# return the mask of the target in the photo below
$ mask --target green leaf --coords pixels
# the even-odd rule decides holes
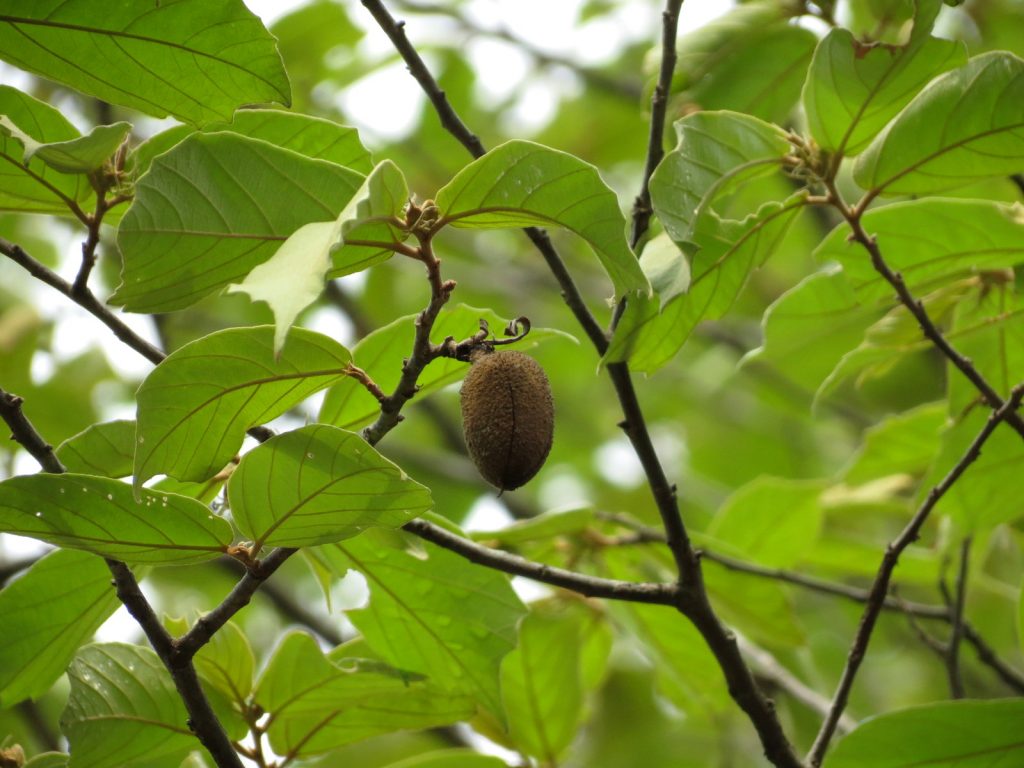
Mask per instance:
[[[83,177],[58,172],[38,158],[25,158],[26,141],[41,144],[69,141],[79,138],[78,130],[54,108],[9,86],[0,85],[0,161],[0,190],[0,210],[63,214],[70,214],[67,200],[83,203],[94,194],[90,185]]]
[[[731,112],[697,112],[676,122],[677,147],[667,154],[651,177],[650,188],[653,209],[672,239],[683,246],[694,239],[694,228],[705,208],[714,210],[714,202],[753,179],[780,170],[782,158],[790,151],[790,145],[781,129],[750,116]]]
[[[500,661],[516,644],[516,624],[525,612],[506,575],[474,565],[455,554],[427,543],[416,543],[416,551],[389,545],[371,531],[356,539],[318,549],[317,554],[341,576],[353,568],[365,576],[370,590],[369,606],[348,614],[369,645],[383,659],[396,667],[428,675],[439,685],[452,692],[467,693],[499,720],[503,719],[498,673]]]
[[[674,298],[687,292],[691,283],[690,265],[682,251],[666,233],[662,232],[647,243],[640,258],[640,264],[658,298],[661,311]]]
[[[982,200],[925,199],[894,203],[868,212],[861,218],[865,230],[876,239],[887,264],[902,276],[912,293],[931,291],[949,281],[966,277],[978,271],[1006,268],[1024,261],[1024,211],[1019,204],[1008,205]],[[822,260],[835,260],[842,265],[859,302],[875,302],[894,299],[894,289],[873,267],[862,246],[848,240],[849,228],[844,224],[833,230],[815,250],[815,256]]]
[[[473,702],[465,696],[445,694],[434,682],[415,678],[378,662],[347,658],[334,663],[323,654],[309,635],[294,632],[287,636],[272,657],[258,685],[254,700],[270,714],[268,733],[271,746],[278,754],[305,756],[324,752],[379,734],[447,725],[468,718],[473,712]]]
[[[947,421],[947,409],[945,403],[930,403],[901,414],[893,415],[866,430],[862,445],[844,475],[844,482],[854,485],[897,474],[922,475],[932,462],[939,447],[940,434]]]
[[[886,124],[934,77],[967,61],[963,42],[928,37],[900,46],[861,43],[845,28],[833,28],[818,45],[804,84],[803,103],[810,133],[822,148],[843,155],[853,156],[861,152]]]
[[[202,646],[193,659],[196,670],[202,680],[225,697],[240,712],[253,688],[255,659],[252,648],[246,635],[235,622],[228,621],[213,636],[209,642]],[[190,628],[187,619],[170,620],[165,618],[165,625],[175,636],[181,636]]]
[[[118,243],[124,262],[121,285],[110,300],[130,311],[159,312],[186,307],[210,293],[244,277],[254,267],[268,259],[294,232],[307,223],[334,220],[363,182],[363,175],[333,163],[314,159],[233,133],[194,134],[153,160],[150,169],[137,183],[135,199],[119,226]]]
[[[139,388],[135,472],[136,490],[149,478],[161,472],[184,481],[205,481],[220,471],[236,454],[248,429],[279,416],[315,392],[334,383],[346,375],[352,357],[346,349],[328,337],[296,327],[279,356],[273,355],[273,329],[268,326],[229,329],[212,334],[176,350],[154,369]]]
[[[708,535],[725,542],[750,559],[768,566],[782,568],[793,566],[801,561],[805,552],[813,547],[821,531],[823,515],[819,499],[826,485],[823,481],[761,477],[742,487],[730,496],[716,514],[707,530]]]
[[[398,319],[361,339],[352,350],[354,364],[363,369],[385,393],[393,391],[401,376],[403,359],[409,356],[414,341],[416,314]],[[319,421],[348,429],[355,429],[373,421],[379,413],[379,403],[355,378],[345,378],[329,389],[319,414]],[[499,335],[509,322],[492,311],[461,304],[440,313],[432,328],[432,343],[441,343],[448,335],[460,341],[479,331],[479,320],[486,320],[493,334]],[[466,363],[445,357],[434,360],[419,377],[417,395],[421,396],[462,379],[470,368]],[[559,330],[533,327],[526,339],[515,348],[522,350],[529,349],[541,341],[552,338],[576,339]]]
[[[120,122],[110,125],[96,126],[88,135],[66,141],[43,144],[36,144],[30,148],[27,143],[24,162],[28,162],[33,157],[37,157],[50,167],[63,173],[76,174],[89,173],[100,169],[106,161],[110,159],[127,137],[132,127],[128,122]]]
[[[0,50],[4,59],[21,68],[111,103],[130,107],[160,118],[170,114],[186,122],[200,124],[217,119],[228,119],[239,106],[273,101],[289,105],[289,84],[273,39],[259,20],[238,0],[216,3],[191,0],[155,6],[144,0],[133,0],[101,9],[89,0],[9,0],[0,15]]]
[[[454,749],[431,752],[415,756],[399,762],[390,764],[385,768],[504,768],[508,764],[498,758],[481,754],[470,749]]]
[[[649,294],[649,286],[626,240],[624,219],[614,192],[603,181],[595,167],[569,154],[530,142],[516,140],[502,144],[462,169],[435,197],[444,221],[458,227],[489,228],[559,225],[574,232],[587,241],[594,250],[612,281],[617,295],[633,293]]]
[[[740,365],[763,363],[783,372],[792,381],[812,394],[836,366],[844,354],[859,344],[866,329],[879,317],[880,309],[859,303],[845,274],[835,265],[806,278],[773,302],[765,312],[762,320],[763,340],[762,346],[751,351],[740,361]]]
[[[707,111],[726,109],[744,113],[772,122],[784,123],[797,103],[806,70],[814,52],[818,37],[810,30],[782,22],[753,27],[741,35],[734,35],[727,45],[714,52],[700,69],[701,74],[686,92],[686,100]],[[681,44],[684,53],[686,44],[685,37]]]
[[[518,645],[503,661],[501,667],[502,696],[509,722],[509,735],[517,751],[537,758],[543,765],[557,765],[560,756],[576,736],[583,713],[583,695],[579,653],[582,640],[581,626],[576,615],[534,610],[520,624]]]
[[[82,432],[64,441],[56,450],[56,455],[68,472],[97,475],[110,478],[119,478],[131,475],[134,461],[136,424],[131,420],[117,420],[92,425]]]
[[[69,473],[58,475],[42,474],[14,477],[0,483],[0,530],[133,563],[184,564],[212,559],[224,553],[231,541],[231,527],[222,519],[211,514],[207,507],[194,499],[146,489],[136,501],[130,485],[111,479]]]
[[[377,526],[397,528],[432,507],[429,489],[410,479],[400,467],[385,458],[356,434],[326,425],[311,425],[275,437],[246,454],[228,482],[229,503],[236,525],[257,549],[266,546],[300,547],[337,541],[355,536],[368,527]]]
[[[251,138],[263,140],[280,148],[288,149],[309,158],[328,161],[367,175],[374,169],[371,154],[361,142],[357,129],[321,117],[274,109],[246,109],[236,112],[230,122],[210,124],[204,131],[231,131]]]
[[[546,512],[529,519],[520,520],[496,530],[475,531],[469,534],[474,541],[488,542],[495,546],[513,546],[539,540],[551,540],[559,536],[579,533],[587,528],[595,519],[594,510],[590,507],[569,510]]]
[[[57,550],[46,555],[0,593],[0,612],[9,631],[0,634],[0,707],[7,708],[25,699],[35,699],[44,694],[64,671],[80,645],[87,641],[120,604],[110,584],[110,572],[102,560],[91,554],[66,550]]]
[[[67,707],[61,717],[61,727],[71,746],[70,768],[127,768],[147,766],[162,758],[182,760],[196,745],[195,737],[187,725],[188,715],[169,675],[154,652],[141,646],[113,643],[87,646],[80,651],[68,670],[71,689]]]
[[[869,765],[873,768],[990,768],[1015,765],[1024,761],[1024,739],[1021,735],[1020,723],[1024,717],[1024,699],[1006,699],[991,701],[964,700],[940,702],[889,713],[867,720],[841,741],[826,762],[827,768],[860,768]]]
[[[686,294],[678,296],[661,309],[658,298],[629,301],[602,362],[628,361],[634,370],[651,373],[667,363],[679,350],[701,320],[721,318],[733,304],[753,270],[761,266],[777,248],[804,205],[803,194],[797,194],[784,203],[767,203],[755,214],[740,222],[720,219],[712,212],[700,217],[690,236],[696,241],[698,250],[691,256],[689,288]]]
[[[934,80],[897,116],[858,159],[854,169],[854,178],[863,188],[889,195],[912,194],[931,194],[990,177],[1008,175],[1024,169],[1024,60],[1004,51],[976,56],[965,65]]]
[[[70,757],[68,754],[56,752],[39,753],[26,762],[24,768],[66,768]]]
[[[384,161],[372,171],[335,221],[306,224],[292,234],[270,259],[254,268],[241,284],[229,286],[229,292],[245,292],[255,301],[265,301],[275,314],[275,353],[279,350],[289,329],[301,311],[314,302],[323,291],[327,273],[338,276],[361,270],[390,258],[396,246],[407,237],[397,217],[409,196],[403,173],[390,161]]]

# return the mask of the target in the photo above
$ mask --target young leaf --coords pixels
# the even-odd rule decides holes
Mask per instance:
[[[834,28],[819,43],[807,75],[803,93],[804,108],[811,134],[822,148],[843,155],[853,156],[861,152],[878,133],[917,93],[932,78],[966,62],[965,46],[962,42],[925,37],[921,40],[913,40],[904,46],[892,46],[879,43],[869,45],[858,42],[847,29]]]
[[[580,648],[583,638],[578,614],[559,615],[549,611],[532,610],[520,624],[517,648],[505,657],[501,666],[502,696],[509,722],[509,736],[518,751],[536,758],[544,765],[557,765],[561,755],[577,734],[583,711],[583,691],[580,666]]]
[[[401,373],[403,359],[408,356],[414,341],[416,314],[399,319],[367,335],[354,346],[352,352],[355,364],[362,369],[386,392],[391,392],[398,383]],[[348,429],[355,429],[373,421],[379,412],[379,404],[357,380],[349,378],[340,381],[328,390],[319,415],[319,421]],[[480,319],[485,320],[493,333],[499,336],[508,323],[493,311],[460,304],[440,313],[432,329],[432,343],[441,343],[448,335],[458,340],[469,337],[479,330]],[[461,379],[468,371],[468,364],[445,357],[434,360],[419,377],[417,395],[421,396]],[[533,327],[526,338],[516,348],[522,350],[529,349],[537,343],[552,338],[563,338],[576,341],[574,337],[559,330]]]
[[[406,237],[398,216],[408,197],[407,185],[401,171],[390,161],[383,161],[372,171],[335,221],[306,224],[291,235],[270,259],[254,268],[241,284],[229,286],[229,292],[245,292],[254,300],[267,302],[275,316],[275,354],[280,350],[287,332],[300,312],[315,301],[322,292],[328,269],[334,277],[352,273],[386,260]]]
[[[382,456],[358,435],[328,425],[311,425],[276,436],[245,455],[228,483],[230,507],[237,526],[256,547],[273,546],[299,547],[332,542],[351,537],[372,526],[398,527],[432,507],[430,490],[412,480],[396,465]]]
[[[370,532],[355,539],[319,549],[316,554],[340,576],[352,568],[363,574],[370,588],[370,605],[348,614],[373,650],[393,666],[428,675],[436,684],[454,692],[467,693],[494,716],[503,719],[499,688],[498,670],[501,659],[515,646],[515,626],[525,611],[504,574],[477,567],[455,554],[427,543],[417,552],[392,546]]]
[[[111,125],[96,126],[88,135],[66,141],[41,144],[33,141],[25,144],[26,148],[24,162],[28,162],[32,157],[37,157],[50,167],[63,173],[76,174],[88,173],[100,169],[107,160],[111,158],[128,135],[132,126],[126,122],[119,122]]]
[[[658,298],[629,301],[602,362],[628,361],[636,371],[653,372],[669,361],[679,351],[701,319],[718,319],[730,308],[753,270],[763,264],[779,245],[803,206],[803,196],[797,194],[784,203],[767,203],[755,214],[740,222],[721,219],[711,211],[700,217],[689,235],[697,243],[686,248],[692,251],[688,292],[671,300],[662,310]]]
[[[1006,52],[993,52],[974,57],[965,65],[934,80],[905,107],[858,159],[854,169],[854,179],[864,188],[889,195],[933,194],[985,178],[1008,175],[1024,169],[1024,60]]]
[[[814,392],[845,353],[859,345],[865,331],[881,315],[881,310],[858,302],[846,276],[836,265],[811,275],[782,295],[765,311],[762,321],[763,345],[749,353],[741,360],[740,365],[763,363],[785,373],[787,377],[810,393]]]
[[[625,239],[625,223],[615,194],[601,178],[596,168],[569,154],[530,142],[517,140],[502,144],[463,168],[435,197],[444,221],[458,227],[497,228],[558,225],[575,232],[590,244],[613,282],[617,296],[635,292],[646,295],[650,287]]]
[[[0,531],[34,538],[60,546],[87,551],[132,563],[183,564],[212,559],[224,553],[231,540],[230,526],[222,519],[211,514],[205,505],[186,497],[146,489],[136,501],[130,486],[117,480],[68,473],[59,475],[42,474],[13,477],[0,483]]]
[[[135,488],[160,472],[180,480],[203,482],[221,470],[233,457],[243,441],[246,430],[281,415],[313,393],[346,376],[352,355],[329,337],[296,327],[278,357],[273,354],[273,329],[268,326],[226,329],[200,339],[173,352],[150,373],[139,389],[135,467]]]
[[[945,403],[931,403],[919,407],[905,413],[893,415],[866,430],[861,447],[844,475],[844,483],[854,485],[901,473],[920,476],[927,470],[940,446],[941,432],[947,421],[947,408]]]
[[[210,134],[194,134],[154,159],[148,173],[137,182],[135,199],[119,226],[118,242],[124,261],[122,284],[110,300],[130,311],[155,312],[183,308],[212,292],[244,277],[252,268],[267,260],[291,234],[307,223],[334,220],[363,182],[361,174],[336,164],[310,158],[238,134],[223,132]]]
[[[58,3],[29,0],[9,0],[0,14],[0,56],[18,67],[109,102],[130,107],[160,118],[170,114],[185,122],[198,124],[228,118],[241,105],[275,101],[285,105],[290,104],[289,84],[272,36],[240,0],[215,3],[191,0],[157,6],[143,0],[133,0],[104,8],[85,0]]]
[[[25,158],[26,141],[38,144],[76,140],[80,134],[69,121],[54,108],[9,86],[0,85],[0,161],[0,209],[42,213],[69,214],[67,201],[85,202],[94,192],[86,179],[80,176],[60,173],[39,159]]]
[[[300,632],[288,635],[273,655],[258,685],[254,700],[269,714],[268,731],[271,746],[277,753],[301,756],[317,754],[383,733],[448,725],[468,718],[474,711],[472,701],[465,696],[445,694],[433,681],[424,681],[374,661],[344,658],[335,663],[325,657],[311,637]]]
[[[133,420],[117,420],[92,425],[82,432],[63,442],[56,450],[56,455],[68,472],[97,475],[110,478],[119,478],[131,475],[134,460],[136,425]]]
[[[126,768],[149,765],[162,758],[181,760],[196,746],[195,737],[188,727],[188,715],[169,675],[154,652],[142,646],[112,643],[87,646],[80,651],[68,670],[71,689],[67,706],[61,718],[61,728],[71,745],[72,765],[94,768]]]
[[[869,765],[873,768],[991,768],[1014,765],[1024,762],[1024,742],[1021,738],[1020,724],[1024,716],[1024,699],[1006,699],[990,701],[960,700],[934,703],[885,714],[866,720],[854,731],[839,742],[827,761],[828,768],[859,768]]]
[[[677,147],[666,155],[652,176],[650,190],[653,209],[671,238],[678,244],[684,245],[693,241],[693,230],[702,211],[713,206],[716,199],[736,190],[743,183],[778,170],[790,147],[784,132],[779,128],[747,115],[722,111],[694,113],[676,122]]]
[[[70,550],[57,550],[44,556],[19,578],[6,586],[0,594],[0,613],[8,630],[0,634],[0,707],[7,708],[25,699],[35,699],[44,694],[64,671],[80,645],[87,641],[120,604],[110,584],[110,572],[102,560],[94,555]]]
[[[823,482],[785,479],[763,476],[740,488],[730,496],[717,512],[707,530],[708,535],[724,542],[751,560],[771,567],[786,568],[800,563],[805,552],[813,547],[821,531],[823,514],[819,499],[826,486]]]
[[[985,200],[961,200],[933,198],[894,203],[865,213],[862,219],[865,229],[876,238],[886,261],[893,270],[901,274],[911,292],[931,291],[952,280],[962,279],[980,270],[1003,269],[1024,261],[1024,213],[1019,205],[1007,205]],[[872,266],[862,246],[848,240],[849,229],[845,224],[837,227],[816,247],[815,256],[821,260],[833,260],[841,263],[859,302],[875,302],[893,299],[893,288]]]

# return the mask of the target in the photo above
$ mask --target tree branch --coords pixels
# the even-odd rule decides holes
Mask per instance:
[[[683,0],[667,0],[662,15],[663,24],[661,61],[658,81],[651,97],[651,118],[647,153],[640,192],[634,201],[630,242],[631,247],[635,249],[647,230],[652,213],[649,182],[654,171],[664,156],[664,131],[668,100],[677,59],[676,46],[679,15]]]
[[[678,599],[678,586],[671,584],[626,582],[590,576],[532,561],[510,553],[484,546],[422,519],[417,519],[406,524],[403,529],[480,565],[566,589],[588,597],[632,602],[675,606]]]
[[[956,583],[955,597],[951,607],[952,620],[951,625],[951,632],[947,647],[945,660],[948,674],[951,697],[955,699],[964,698],[964,687],[960,664],[959,650],[963,633],[964,613],[968,575],[971,538],[967,536],[963,541],[960,548],[960,560]]]
[[[809,765],[820,766],[839,720],[844,710],[857,673],[866,653],[877,618],[882,609],[892,575],[901,553],[915,540],[935,505],[967,469],[981,454],[981,449],[1001,421],[1018,408],[1024,395],[1024,383],[1014,388],[1008,400],[993,413],[960,460],[938,484],[931,489],[926,498],[903,531],[887,548],[870,591],[870,596],[848,655],[847,662],[834,695],[829,713],[821,727],[808,756]]]
[[[868,252],[875,270],[892,286],[901,302],[917,321],[924,334],[942,353],[979,391],[987,405],[994,410],[1000,410],[1005,402],[968,358],[959,353],[948,341],[929,316],[922,301],[913,296],[901,275],[890,268],[884,259],[875,237],[868,234],[863,226],[862,219],[864,208],[870,197],[870,192],[856,207],[851,208],[844,203],[836,187],[833,179],[826,182],[829,194],[829,200],[840,212],[851,228],[852,238]],[[1007,423],[1024,438],[1024,417],[1012,410],[1004,417]]]

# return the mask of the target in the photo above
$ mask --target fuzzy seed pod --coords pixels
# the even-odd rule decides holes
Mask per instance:
[[[503,491],[518,488],[531,479],[543,465],[552,445],[554,420],[554,408],[548,379],[540,365],[528,355],[514,351],[494,351],[482,349],[472,353],[472,366],[463,383],[461,397],[464,434],[469,453],[482,476],[490,483]]]

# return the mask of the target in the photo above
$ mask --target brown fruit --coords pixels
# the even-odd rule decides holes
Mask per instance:
[[[469,453],[482,476],[489,482],[503,491],[518,488],[531,479],[543,465],[552,445],[554,420],[554,408],[548,379],[540,365],[528,355],[514,351],[493,351],[482,349],[472,354],[472,366],[463,383],[461,397],[464,433]]]

